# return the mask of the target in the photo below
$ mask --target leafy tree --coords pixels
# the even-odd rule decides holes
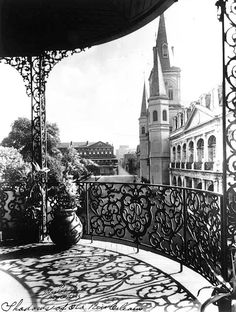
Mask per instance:
[[[17,118],[12,125],[12,129],[7,137],[3,139],[1,145],[5,147],[13,147],[19,151],[22,155],[24,159],[29,159],[31,154],[32,146],[31,142],[32,142],[31,128],[31,124],[29,119],[25,118]]]
[[[61,154],[58,148],[57,147],[58,143],[60,142],[59,129],[56,123],[48,123],[46,124],[47,132],[47,151],[49,155],[54,156],[58,156],[58,154]]]
[[[48,177],[48,185],[49,189],[52,185],[58,185],[63,178],[63,175],[64,167],[62,164],[61,157],[58,157],[47,155],[47,166],[49,169],[49,171],[47,175]]]
[[[86,178],[91,175],[98,165],[91,160],[87,159],[81,158],[77,151],[73,147],[69,147],[63,154],[62,159],[62,163],[65,169],[64,170],[67,174],[72,175],[74,179],[78,181]]]
[[[22,178],[27,176],[28,173],[31,168],[31,166],[25,162],[24,161],[22,156],[19,151],[14,148],[10,147],[4,147],[0,146],[0,182],[7,182],[8,184],[13,185],[17,182],[21,181]]]
[[[87,177],[91,174],[95,172],[98,166],[97,164],[90,160],[81,158],[78,153],[73,147],[69,148],[62,154],[57,146],[60,141],[59,134],[59,129],[56,123],[47,123],[47,166],[50,170],[48,173],[48,185],[57,185],[65,175],[71,175],[74,179],[78,181]],[[9,148],[8,153],[13,155],[14,161],[14,165],[11,164],[11,157],[7,155],[8,161],[8,165],[4,167],[4,175],[1,171],[1,162],[4,162],[0,151],[0,177],[4,178],[8,180],[15,175],[16,180],[25,175],[24,170],[24,166],[29,167],[32,160],[32,145],[31,122],[28,118],[19,118],[13,122],[11,131],[7,137],[2,140],[2,148]],[[16,164],[21,163],[21,166]]]
[[[31,121],[27,118],[20,117],[13,122],[11,130],[8,136],[2,140],[1,145],[5,147],[13,147],[17,149],[22,155],[24,160],[28,161],[32,161],[32,140],[31,125]],[[56,123],[46,123],[47,133],[47,151],[49,155],[55,155],[61,152],[57,149],[57,145],[60,141],[59,134],[59,129]]]

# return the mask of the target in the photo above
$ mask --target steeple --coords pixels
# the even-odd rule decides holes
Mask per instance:
[[[146,99],[146,90],[145,83],[144,81],[143,92],[142,103],[141,108],[141,112],[140,117],[142,116],[146,116],[147,114]]]
[[[165,85],[162,71],[162,67],[160,61],[157,47],[154,47],[153,50],[153,63],[154,63],[152,71],[150,77],[150,97],[157,96],[163,97],[165,98],[167,97]]]
[[[164,14],[163,13],[160,17],[159,24],[158,33],[156,41],[156,46],[159,55],[162,68],[163,71],[169,70],[170,68],[170,62],[168,45],[166,29],[165,22]]]

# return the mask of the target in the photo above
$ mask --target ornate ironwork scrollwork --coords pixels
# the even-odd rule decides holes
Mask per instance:
[[[86,203],[81,202],[82,206],[88,204],[90,234],[99,237],[105,237],[108,239],[118,239],[145,247],[155,252],[161,252],[187,265],[203,275],[213,283],[217,283],[212,272],[214,267],[218,272],[221,268],[221,213],[220,208],[221,196],[214,193],[168,186],[158,186],[142,184],[87,183],[88,193],[86,197]]]
[[[90,223],[91,229],[91,233],[95,235],[100,235],[104,236],[113,237],[123,238],[125,235],[126,229],[124,221],[123,221],[120,213],[120,209],[121,201],[120,203],[121,196],[120,187],[123,185],[109,184],[100,184],[97,183],[88,185],[90,186],[88,190],[89,194],[89,206],[91,214],[91,219]]]
[[[187,209],[186,214],[186,264],[196,270],[214,283],[217,283],[214,275],[211,271],[220,272],[221,268],[221,220],[220,201],[220,197],[212,193],[188,189],[185,189],[185,200]]]
[[[5,183],[0,183],[0,229],[3,233],[3,240],[12,239],[19,239],[19,237],[16,237],[18,233],[19,226],[21,226],[22,218],[22,214],[24,210],[24,197],[23,195],[25,191],[25,182],[21,182],[14,185],[15,186],[10,186]]]
[[[151,197],[153,208],[153,216],[152,227],[149,232],[149,237],[150,245],[156,249],[163,252],[168,255],[175,257],[181,261],[184,257],[184,234],[183,229],[184,221],[183,201],[182,190],[175,188],[158,186],[153,188],[151,193]]]
[[[120,213],[129,231],[134,239],[136,244],[140,244],[140,239],[145,235],[151,223],[152,218],[151,211],[151,202],[148,195],[151,191],[143,185],[135,184],[128,184],[122,186],[120,190],[122,195],[121,199],[122,201]]]
[[[236,100],[236,53],[236,45],[235,41],[236,31],[236,4],[234,0],[226,0],[222,1],[218,1],[217,4],[221,9],[221,13],[220,17],[222,22],[223,36],[223,104],[224,146],[224,152],[225,164],[224,168],[225,178],[225,209],[227,209],[228,217],[228,238],[230,238],[231,242],[234,242],[236,234],[235,224],[231,224],[236,215],[235,197],[236,191],[236,139],[236,124],[235,120],[236,116],[236,108],[235,104]]]
[[[221,248],[222,256],[221,263],[225,263],[223,271],[223,276],[227,281],[228,277],[228,264],[229,257],[228,246],[236,243],[236,160],[236,104],[236,43],[235,39],[236,35],[236,0],[218,0],[216,4],[218,8],[218,15],[219,19],[222,23],[222,36],[223,58],[223,93],[222,91],[223,99],[223,160],[223,200],[221,212],[221,236],[222,243]]]
[[[92,234],[122,239],[132,242],[138,245],[143,237],[144,237],[150,225],[152,219],[151,210],[151,203],[148,196],[149,191],[146,186],[137,184],[107,184],[96,184],[90,185],[89,192],[89,205],[91,217],[90,227],[91,227]]]

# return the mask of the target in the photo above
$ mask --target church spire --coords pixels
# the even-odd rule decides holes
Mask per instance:
[[[154,63],[152,71],[150,78],[150,97],[156,96],[160,96],[165,98],[167,97],[165,85],[163,75],[162,68],[159,57],[157,47],[154,47],[153,50],[153,57]]]
[[[145,83],[144,81],[143,92],[142,103],[141,108],[141,112],[140,116],[146,116],[147,112],[146,101],[146,90]]]
[[[165,72],[165,71],[170,69],[170,62],[168,45],[166,29],[165,22],[165,18],[163,13],[160,17],[158,31],[158,33],[156,41],[156,47],[159,55],[162,68],[163,71]]]

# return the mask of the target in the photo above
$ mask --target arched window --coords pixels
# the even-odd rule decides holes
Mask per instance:
[[[184,121],[183,117],[183,113],[181,113],[180,118],[180,122],[181,128],[183,125]]]
[[[168,88],[168,96],[169,100],[173,100],[173,88],[174,87],[170,86]]]
[[[168,45],[165,43],[163,43],[162,48],[162,54],[163,58],[168,58]]]
[[[172,152],[172,158],[173,162],[176,161],[176,149],[177,148],[173,147]]]
[[[180,162],[181,158],[181,147],[179,144],[177,147],[177,162]]]
[[[202,183],[200,181],[196,186],[197,189],[202,189]]]
[[[153,121],[157,121],[158,119],[158,115],[156,110],[154,111],[153,112]]]
[[[197,160],[198,162],[202,162],[204,157],[204,141],[203,139],[199,139],[197,143]]]
[[[186,143],[184,143],[182,149],[182,160],[185,161],[186,161]]]
[[[214,137],[213,135],[209,137],[208,142],[208,161],[210,162],[214,162],[214,161],[216,154],[216,140],[215,135]]]
[[[181,177],[178,177],[178,186],[182,187],[180,186],[182,186],[182,182]]]
[[[179,128],[178,127],[178,121],[177,117],[174,118],[175,122],[175,129]]]
[[[145,134],[145,127],[142,127],[141,129],[141,133],[144,134]]]
[[[168,111],[164,110],[163,109],[162,116],[163,121],[167,121],[167,112]]]
[[[194,145],[193,141],[190,141],[189,146],[189,150],[188,148],[189,152],[189,157],[188,161],[192,163],[193,161],[194,146]]]
[[[190,177],[186,177],[186,187],[188,188],[192,188],[192,179]]]
[[[213,193],[214,189],[214,186],[212,182],[208,187],[208,191],[212,191]]]
[[[172,180],[172,185],[175,186],[176,186],[176,177],[174,176]]]

